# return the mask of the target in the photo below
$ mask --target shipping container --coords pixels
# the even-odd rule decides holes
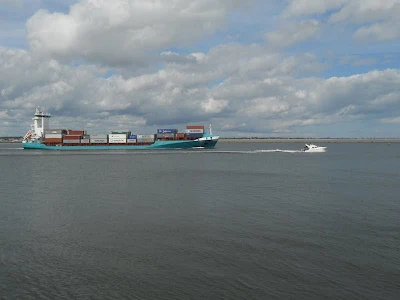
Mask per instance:
[[[97,135],[90,135],[90,138],[93,139],[107,139],[107,134],[101,134]]]
[[[81,139],[90,139],[90,135],[85,135],[87,134],[83,135],[82,134]]]
[[[127,138],[127,134],[110,134],[108,135],[109,139],[125,139]]]
[[[204,131],[204,126],[198,125],[190,125],[185,127],[187,128],[185,129],[203,129]]]
[[[62,143],[62,138],[46,138],[45,141],[45,143]]]
[[[176,136],[178,138],[184,138],[185,137],[185,133],[177,133]]]
[[[175,138],[175,134],[173,133],[169,133],[165,134],[157,134],[157,137],[158,139],[163,138]]]
[[[129,135],[128,138],[131,139],[137,139],[137,135]]]
[[[65,140],[77,140],[81,138],[81,136],[79,135],[64,135],[63,138]]]
[[[90,143],[90,139],[82,139],[79,141],[83,144],[87,144]]]
[[[178,132],[178,130],[176,129],[158,129],[157,132],[157,134],[174,134]]]
[[[104,144],[108,142],[108,139],[107,138],[103,139],[97,138],[95,139],[91,138],[90,140],[90,144],[91,143],[101,144],[99,143]]]
[[[77,140],[63,140],[63,143],[66,144],[76,144],[74,143],[79,144],[80,143],[80,139],[75,139]]]
[[[123,134],[128,135],[132,132],[128,131],[112,131],[111,135],[112,134]]]
[[[186,137],[190,139],[195,139],[203,137],[203,134],[199,133],[189,133],[191,134],[186,134]]]
[[[68,130],[67,133],[69,135],[84,135],[85,133],[85,131],[83,130]]]
[[[60,134],[56,133],[58,134],[54,133],[46,133],[45,136],[46,139],[53,138],[61,139],[63,136],[63,134],[59,133]]]
[[[119,143],[124,143],[124,144],[126,143],[126,139],[120,138],[110,138],[109,141],[110,145],[112,142],[112,144]]]
[[[137,135],[137,139],[153,139],[153,141],[155,137],[154,136],[154,135]]]
[[[204,133],[204,130],[202,129],[186,129],[185,132],[190,134],[195,133]]]
[[[135,143],[138,141],[135,139],[127,139],[127,143]]]

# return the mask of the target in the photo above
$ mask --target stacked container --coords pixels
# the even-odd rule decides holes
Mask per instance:
[[[131,143],[130,144],[138,142],[137,141],[137,135],[128,135],[127,143]]]
[[[97,144],[104,144],[108,143],[108,138],[106,134],[102,135],[91,135],[90,138],[90,143]]]
[[[158,129],[157,132],[157,137],[158,139],[163,138],[175,138],[176,134],[178,130],[176,129]]]
[[[154,143],[155,137],[154,135],[137,135],[137,143]]]
[[[67,131],[64,129],[49,129],[44,131],[44,136],[45,140],[43,140],[47,143],[62,143],[62,139],[64,134],[66,134]]]
[[[125,133],[119,133],[117,134],[110,134],[108,135],[108,139],[110,144],[115,144],[122,143],[126,144],[127,140],[127,134]]]
[[[185,131],[186,137],[188,137],[190,139],[195,139],[203,137],[204,133],[204,126],[193,125],[191,126],[186,126],[186,130]]]

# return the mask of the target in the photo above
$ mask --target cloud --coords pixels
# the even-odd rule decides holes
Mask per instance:
[[[300,18],[315,15],[327,16],[329,24],[353,24],[359,26],[353,36],[355,40],[363,42],[378,42],[395,40],[400,37],[400,22],[398,17],[400,13],[400,0],[387,0],[383,1],[367,0],[334,0],[318,1],[296,0],[290,0],[286,8],[282,13],[282,17],[287,19],[294,18]]]
[[[334,77],[326,79],[314,77],[298,77],[316,57],[294,56],[290,57],[280,56],[260,46],[246,46],[232,44],[213,48],[209,52],[189,54],[181,57],[196,57],[196,60],[183,60],[178,64],[174,61],[166,64],[161,70],[144,74],[124,77],[116,74],[108,78],[98,77],[107,70],[93,66],[69,66],[50,59],[39,59],[25,51],[0,48],[0,111],[27,121],[22,123],[12,118],[7,119],[8,125],[23,131],[28,127],[31,114],[36,104],[43,106],[56,116],[54,126],[87,128],[91,132],[102,132],[117,128],[127,128],[144,132],[152,132],[156,126],[169,125],[178,126],[194,122],[212,123],[214,128],[224,134],[234,134],[232,130],[249,133],[288,135],[302,127],[323,125],[330,126],[340,123],[369,118],[383,119],[400,113],[400,70],[375,71],[346,77]],[[222,83],[207,87],[211,83],[223,77]]]
[[[397,39],[400,35],[400,21],[394,21],[390,22],[386,22],[378,23],[368,26],[363,27],[357,30],[354,35],[355,39],[362,42],[371,42],[369,41],[380,42],[389,41]]]
[[[375,1],[371,0],[351,0],[344,7],[330,17],[329,22],[333,23],[344,22],[359,24],[365,24],[354,33],[354,39],[364,42],[372,42],[389,41],[394,40],[400,37],[400,23],[398,16],[400,13],[400,0]]]
[[[24,134],[29,127],[32,113],[37,104],[53,114],[53,127],[85,128],[91,133],[107,132],[114,129],[128,129],[142,133],[152,133],[159,126],[173,126],[179,128],[191,123],[212,124],[215,132],[224,136],[299,136],[304,135],[347,136],[356,123],[374,122],[383,126],[396,122],[400,112],[400,73],[395,55],[382,57],[369,53],[367,47],[355,55],[353,50],[344,56],[336,53],[333,43],[343,50],[343,41],[350,42],[339,35],[324,34],[343,32],[350,39],[349,28],[356,33],[353,37],[366,42],[395,39],[399,33],[384,29],[392,22],[396,3],[388,1],[380,8],[368,0],[363,9],[356,0],[336,1],[289,1],[285,11],[278,14],[280,27],[266,35],[267,45],[260,40],[261,34],[272,30],[272,24],[259,21],[255,27],[251,19],[241,20],[242,15],[239,10],[231,14],[244,1],[177,0],[173,9],[162,1],[126,1],[84,0],[71,6],[69,13],[50,12],[46,10],[37,11],[26,23],[27,37],[31,48],[27,50],[12,49],[0,46],[0,119],[0,136],[10,132]],[[219,29],[230,22],[247,26],[240,34],[244,41],[233,43],[222,43],[237,27],[224,32]],[[286,49],[317,36],[322,37],[311,44],[304,43],[301,47]],[[320,53],[328,48],[334,53],[328,60]],[[392,69],[382,70],[384,60],[389,61]],[[212,34],[212,40],[202,40]],[[386,53],[394,51],[390,48],[385,48]],[[369,6],[373,12],[364,9]],[[338,64],[327,65],[329,61]],[[367,126],[361,130],[370,131]],[[316,20],[307,20],[311,16]]]
[[[313,20],[303,21],[298,24],[293,24],[287,25],[282,27],[276,31],[267,33],[266,37],[268,42],[270,46],[275,47],[288,47],[316,36],[320,30],[321,26],[320,22]]]
[[[27,22],[27,35],[30,47],[36,53],[46,56],[67,60],[79,58],[113,65],[130,64],[134,63],[139,64],[143,63],[147,56],[172,46],[181,46],[186,45],[216,31],[224,25],[224,21],[228,13],[241,5],[241,1],[223,0],[210,1],[206,0],[177,0],[172,3],[165,1],[135,0],[83,0],[71,6],[69,14],[51,13],[46,10],[41,10],[34,14]]]
[[[393,17],[397,10],[399,10],[400,0],[387,0],[383,1],[365,0],[349,0],[339,11],[333,14],[330,18],[329,22],[338,22],[349,21],[353,23],[369,23],[377,21],[383,21]]]

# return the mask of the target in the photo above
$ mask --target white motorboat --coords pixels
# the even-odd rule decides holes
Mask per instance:
[[[302,151],[307,152],[325,152],[327,147],[315,146],[317,145],[311,144],[305,144],[305,146],[302,150]]]

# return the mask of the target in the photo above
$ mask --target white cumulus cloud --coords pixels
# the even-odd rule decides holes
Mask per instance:
[[[29,19],[26,26],[29,44],[32,50],[37,53],[63,59],[76,59],[83,58],[89,61],[94,61],[109,64],[126,64],[135,63],[140,64],[148,55],[172,46],[181,46],[198,39],[213,32],[222,26],[228,13],[232,10],[242,5],[239,0],[177,0],[173,1],[133,0],[82,0],[72,6],[68,14],[58,13],[51,13],[46,10],[40,10]]]

